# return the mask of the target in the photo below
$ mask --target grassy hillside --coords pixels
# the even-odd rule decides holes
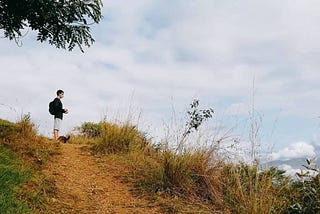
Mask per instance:
[[[98,123],[85,123],[77,128],[78,132],[71,136],[70,144],[86,146],[94,157],[99,157],[99,169],[104,170],[103,163],[114,163],[114,171],[108,173],[115,174],[114,178],[120,180],[124,185],[129,186],[134,197],[144,198],[150,205],[160,207],[161,213],[276,213],[320,213],[320,178],[318,170],[311,161],[307,163],[305,171],[300,174],[300,179],[294,180],[285,176],[283,171],[273,168],[261,170],[258,165],[236,164],[226,163],[218,158],[216,149],[191,149],[183,148],[183,141],[179,150],[169,149],[168,142],[154,144],[147,135],[128,123],[111,123],[107,121],[102,121]],[[38,135],[27,114],[17,124],[0,119],[0,183],[2,192],[0,196],[0,213],[24,213],[41,212],[46,213],[48,201],[55,198],[55,183],[42,173],[43,167],[50,163],[52,155],[57,158],[61,147],[59,143]],[[316,176],[311,176],[310,171],[316,172]],[[83,160],[76,164],[87,164]]]
[[[59,152],[59,144],[41,136],[37,135],[34,124],[31,123],[29,115],[25,115],[16,124],[5,120],[0,120],[0,190],[0,213],[31,213],[35,210],[45,209],[45,198],[47,194],[51,192],[50,182],[47,181],[40,172],[43,165],[51,156]]]
[[[0,210],[10,213],[26,213],[30,211],[30,210],[27,204],[24,200],[20,200],[15,197],[18,192],[16,188],[29,180],[31,175],[30,168],[26,167],[15,158],[12,152],[8,149],[0,145],[0,188],[1,189],[0,196]]]
[[[178,150],[168,149],[167,142],[155,145],[142,133],[134,126],[126,123],[122,124],[114,124],[104,121],[98,123],[84,123],[78,129],[80,134],[74,137],[74,142],[81,142],[90,144],[94,154],[115,159],[125,164],[130,171],[122,179],[135,183],[134,191],[139,195],[144,195],[158,202],[168,213],[183,212],[191,213],[201,209],[202,213],[211,212],[236,213],[319,213],[320,187],[320,180],[319,171],[312,161],[307,164],[306,169],[300,175],[300,179],[296,180],[285,176],[283,171],[273,168],[263,170],[257,165],[248,165],[243,163],[235,164],[226,163],[217,157],[217,151],[214,146],[209,149],[193,149],[182,148]],[[311,171],[315,172],[316,176],[311,176]],[[184,146],[184,141],[179,143]],[[193,203],[193,207],[187,206]]]

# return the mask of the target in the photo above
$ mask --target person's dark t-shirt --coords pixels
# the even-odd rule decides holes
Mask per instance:
[[[63,118],[63,113],[65,113],[65,109],[64,111],[63,106],[61,100],[57,98],[55,98],[54,101],[54,107],[55,113],[54,118],[58,118],[62,120]]]

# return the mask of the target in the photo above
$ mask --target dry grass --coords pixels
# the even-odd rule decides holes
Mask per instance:
[[[6,189],[6,191],[10,193],[5,198],[9,197],[9,201],[5,202],[8,204],[16,204],[23,200],[23,211],[10,206],[1,210],[5,213],[27,213],[44,206],[47,194],[52,192],[52,182],[48,182],[43,176],[40,171],[45,163],[49,160],[52,155],[59,153],[60,148],[59,143],[38,135],[34,125],[30,119],[30,115],[24,115],[19,121],[15,123],[0,119],[0,147],[4,153],[0,158],[10,155],[8,160],[6,160],[0,168],[5,169],[0,171],[1,182],[6,185],[1,189]],[[20,163],[10,165],[10,161]],[[9,185],[7,185],[15,180],[19,181]],[[10,178],[11,173],[14,177]],[[10,168],[10,171],[6,170]]]
[[[167,195],[170,198],[177,197],[183,200],[191,201],[199,205],[199,201],[203,204],[211,203],[211,207],[206,205],[204,210],[208,210],[212,211],[212,201],[216,201],[221,200],[219,178],[220,174],[216,173],[222,166],[220,162],[211,162],[212,151],[190,151],[182,154],[178,154],[170,150],[164,150],[154,146],[146,137],[133,126],[127,123],[121,124],[114,124],[104,121],[96,124],[92,123],[86,123],[79,127],[80,135],[73,138],[75,143],[83,141],[84,138],[90,137],[96,140],[92,144],[92,149],[95,154],[112,154],[116,155],[126,162],[130,171],[127,179],[131,179],[135,183],[136,191],[146,193]],[[180,207],[186,207],[185,205]]]
[[[244,164],[237,165],[229,165],[225,166],[223,180],[223,188],[224,202],[222,206],[227,206],[232,213],[251,213],[255,214],[266,213],[283,213],[288,206],[288,198],[285,198],[289,191],[287,184],[290,181],[282,174],[283,172],[273,168],[260,172],[259,172],[257,166],[251,166]]]
[[[134,182],[137,194],[144,194],[152,200],[156,199],[167,212],[179,213],[183,208],[187,209],[185,202],[191,203],[203,212],[242,213],[282,213],[288,208],[289,204],[288,195],[290,191],[289,185],[289,179],[282,175],[284,173],[276,169],[271,169],[260,171],[257,166],[251,166],[244,164],[237,165],[224,163],[222,160],[213,160],[216,150],[193,150],[181,149],[179,152],[163,148],[156,147],[141,134],[134,126],[118,124],[112,124],[104,122],[98,124],[91,124],[93,128],[87,133],[100,133],[95,136],[96,141],[93,148],[96,153],[105,154],[113,153],[113,157],[119,157],[127,166],[131,173],[124,176],[126,181]],[[86,128],[91,127],[86,124]],[[158,198],[161,196],[162,200]]]
[[[142,133],[137,130],[136,126],[133,126],[127,123],[122,124],[118,124],[110,123],[104,121],[96,124],[94,123],[85,123],[81,126],[76,129],[80,131],[79,141],[90,138],[94,140],[89,142],[93,144],[92,150],[93,148],[94,153],[99,154],[122,153],[128,153],[134,150],[143,148],[148,144],[146,137]]]
[[[38,135],[34,124],[30,121],[30,115],[26,115],[20,118],[22,119],[16,123],[8,122],[10,121],[0,120],[0,144],[1,144],[9,148],[21,157],[27,160],[31,163],[36,163],[40,165],[46,162],[50,156],[54,155],[55,153],[59,153],[60,147],[58,142],[54,141],[42,136]]]
[[[96,155],[107,158],[111,158],[127,170],[119,172],[119,179],[134,186],[132,193],[137,196],[147,198],[149,203],[160,207],[164,213],[251,213],[255,214],[266,213],[287,213],[293,203],[303,204],[293,198],[293,196],[301,197],[310,192],[303,192],[303,186],[296,183],[292,186],[292,180],[283,175],[283,171],[273,168],[262,170],[256,165],[238,164],[230,164],[218,159],[214,159],[217,151],[213,149],[194,150],[183,148],[176,151],[156,146],[141,132],[134,126],[127,123],[110,123],[106,121],[98,123],[85,123],[77,128],[79,134],[72,135],[69,143],[80,144],[85,144],[91,147],[91,151]],[[0,143],[39,168],[54,154],[59,152],[59,144],[44,137],[38,136],[34,126],[30,121],[30,117],[26,116],[16,123],[0,120]],[[44,182],[40,183],[41,174],[32,179],[23,186],[20,196],[28,199],[29,207],[45,203],[40,197],[53,191],[51,184],[44,179]],[[318,189],[310,185],[310,190],[317,189],[313,196],[318,200]]]

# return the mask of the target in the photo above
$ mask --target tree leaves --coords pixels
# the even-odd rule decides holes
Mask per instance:
[[[202,123],[204,121],[212,117],[212,115],[214,112],[214,110],[212,108],[201,110],[198,109],[199,104],[199,100],[195,99],[190,105],[190,110],[186,112],[189,116],[190,121],[187,121],[186,126],[187,128],[185,134],[190,134],[194,128],[194,130],[198,130],[198,128]]]
[[[90,25],[99,23],[102,17],[101,11],[102,5],[102,0],[0,0],[0,29],[4,29],[4,36],[10,39],[19,39],[22,35],[21,31],[26,27],[36,31],[38,31],[37,40],[41,42],[47,41],[52,45],[58,48],[68,49],[70,52],[77,45],[83,53],[83,46],[90,47],[94,40],[90,32]]]

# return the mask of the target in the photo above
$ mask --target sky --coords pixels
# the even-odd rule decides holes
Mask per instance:
[[[19,46],[13,41],[0,37],[0,118],[15,121],[22,115],[29,112],[40,133],[48,136],[52,136],[53,118],[48,112],[48,104],[55,96],[57,89],[65,90],[65,98],[61,101],[71,113],[64,116],[62,134],[68,133],[84,122],[97,122],[105,118],[109,120],[130,120],[156,139],[160,139],[165,136],[166,128],[176,118],[182,118],[193,99],[200,99],[200,109],[213,108],[215,112],[213,117],[205,126],[220,135],[228,135],[240,142],[240,147],[249,141],[250,125],[255,124],[258,131],[258,139],[262,146],[268,149],[272,160],[278,160],[301,157],[314,157],[319,155],[320,136],[320,86],[318,82],[320,78],[319,66],[320,62],[320,1],[287,0],[279,1],[228,0],[224,1],[210,0],[138,0],[134,1],[112,0],[103,0],[103,18],[100,24],[92,27],[92,34],[96,41],[90,48],[85,48],[83,53],[78,50],[70,51],[58,49],[46,43],[36,42],[36,33],[26,30]]]

